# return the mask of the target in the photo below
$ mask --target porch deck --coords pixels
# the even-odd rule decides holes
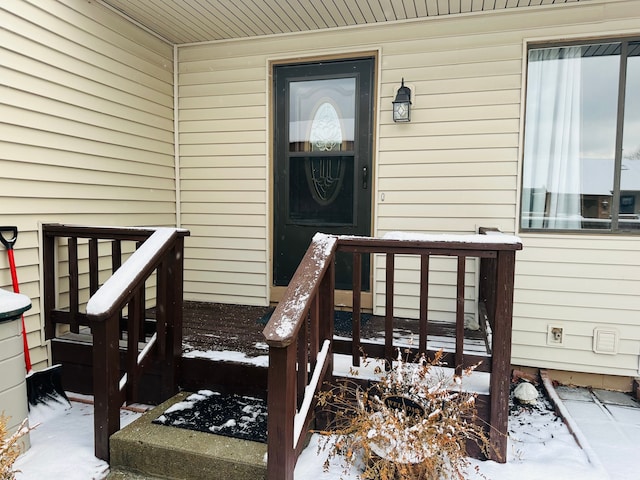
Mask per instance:
[[[266,322],[273,311],[273,307],[252,306],[186,301],[183,308],[183,352],[231,351],[244,353],[249,358],[268,354],[263,333]],[[446,322],[431,322],[427,338],[428,350],[442,349],[451,352],[455,351],[455,324]],[[394,345],[410,347],[415,344],[419,335],[419,321],[414,319],[396,318],[394,320]],[[385,317],[365,314],[361,324],[361,342],[384,345]],[[465,329],[465,351],[470,355],[488,356],[485,343],[485,337],[480,330]],[[336,311],[335,337],[339,344],[341,339],[351,339],[349,311]],[[339,347],[336,352],[341,353]]]

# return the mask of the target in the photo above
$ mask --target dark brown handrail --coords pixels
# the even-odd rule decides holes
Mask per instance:
[[[396,255],[417,255],[420,259],[420,335],[417,353],[427,353],[427,323],[429,263],[430,255],[457,257],[455,352],[444,357],[460,373],[462,368],[475,363],[476,359],[464,353],[464,312],[465,260],[468,256],[480,258],[481,274],[479,289],[479,301],[488,303],[484,311],[488,312],[492,332],[491,351],[485,370],[491,372],[489,417],[492,429],[489,433],[495,460],[506,461],[506,450],[513,287],[515,252],[523,247],[516,237],[483,237],[477,236],[396,238],[336,237],[317,234],[313,240],[264,332],[269,348],[268,401],[268,480],[292,480],[296,461],[301,449],[300,439],[312,419],[313,408],[307,409],[324,381],[331,380],[333,372],[333,354],[336,343],[333,337],[335,272],[334,259],[337,250],[354,254],[352,342],[346,351],[351,353],[353,366],[357,366],[363,346],[360,341],[361,256],[377,253],[386,255],[385,345],[382,350],[370,350],[375,354],[381,354],[389,364],[395,359],[393,336],[394,259]]]
[[[109,461],[109,437],[120,428],[119,409],[125,401],[136,402],[142,370],[150,363],[151,357],[162,364],[161,397],[168,398],[177,391],[177,379],[182,346],[183,256],[185,236],[189,234],[186,230],[169,228],[151,229],[108,227],[91,227],[48,224],[43,226],[45,278],[45,321],[49,339],[55,335],[55,324],[68,323],[72,331],[78,331],[80,325],[91,326],[93,338],[93,378],[95,445],[96,457]],[[56,242],[57,238],[67,238],[69,254],[69,310],[56,309]],[[143,351],[138,351],[139,342],[145,342],[145,283],[156,272],[156,330]],[[87,302],[86,313],[81,313],[79,302],[80,278],[78,255],[78,239],[88,239],[88,287],[92,297]],[[112,244],[112,276],[98,289],[98,239]],[[135,242],[138,247],[123,264],[121,244],[125,241]],[[127,365],[120,366],[120,337],[127,334]],[[124,319],[122,313],[125,309],[129,312]],[[124,331],[120,323],[124,320],[126,324]],[[122,378],[121,371],[127,371]]]

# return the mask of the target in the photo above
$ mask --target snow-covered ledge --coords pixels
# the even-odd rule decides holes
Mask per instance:
[[[32,305],[29,296],[0,289],[0,322],[13,320],[19,318],[26,311],[30,309]]]
[[[397,231],[393,231],[386,234],[381,238],[391,240],[414,241],[457,243],[488,244],[517,244],[521,243],[521,239],[516,236],[504,234],[498,231],[488,231],[484,234],[427,234],[411,232]]]
[[[156,230],[101,287],[88,301],[86,309],[87,315],[98,317],[108,317],[112,308],[118,307],[117,302],[120,297],[127,294],[126,290],[140,278],[144,278],[154,259],[161,250],[177,236],[177,228],[157,228]]]

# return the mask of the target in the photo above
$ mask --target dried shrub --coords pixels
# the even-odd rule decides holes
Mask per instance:
[[[8,418],[3,411],[0,415],[0,480],[14,480],[16,471],[13,468],[13,464],[21,452],[20,448],[19,439],[24,435],[28,433],[32,428],[27,426],[27,419],[23,420],[18,429],[14,434],[10,435],[7,428]]]
[[[441,365],[442,351],[431,362],[422,357],[415,362],[405,362],[400,356],[392,369],[381,377],[380,382],[365,388],[356,380],[346,381],[319,394],[318,404],[329,413],[326,417],[334,419],[321,433],[332,436],[321,442],[320,448],[329,452],[325,468],[332,459],[342,458],[345,474],[352,465],[361,469],[360,479],[367,480],[419,479],[423,480],[462,479],[469,464],[465,449],[467,441],[474,441],[486,455],[490,449],[489,441],[476,415],[476,394],[462,391],[461,377],[448,375]],[[469,376],[476,367],[464,371],[463,376]]]

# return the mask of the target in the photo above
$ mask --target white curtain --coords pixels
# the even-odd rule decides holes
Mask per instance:
[[[581,121],[581,47],[565,47],[533,50],[529,52],[524,151],[522,209],[522,228],[579,229],[581,225],[580,135]]]

